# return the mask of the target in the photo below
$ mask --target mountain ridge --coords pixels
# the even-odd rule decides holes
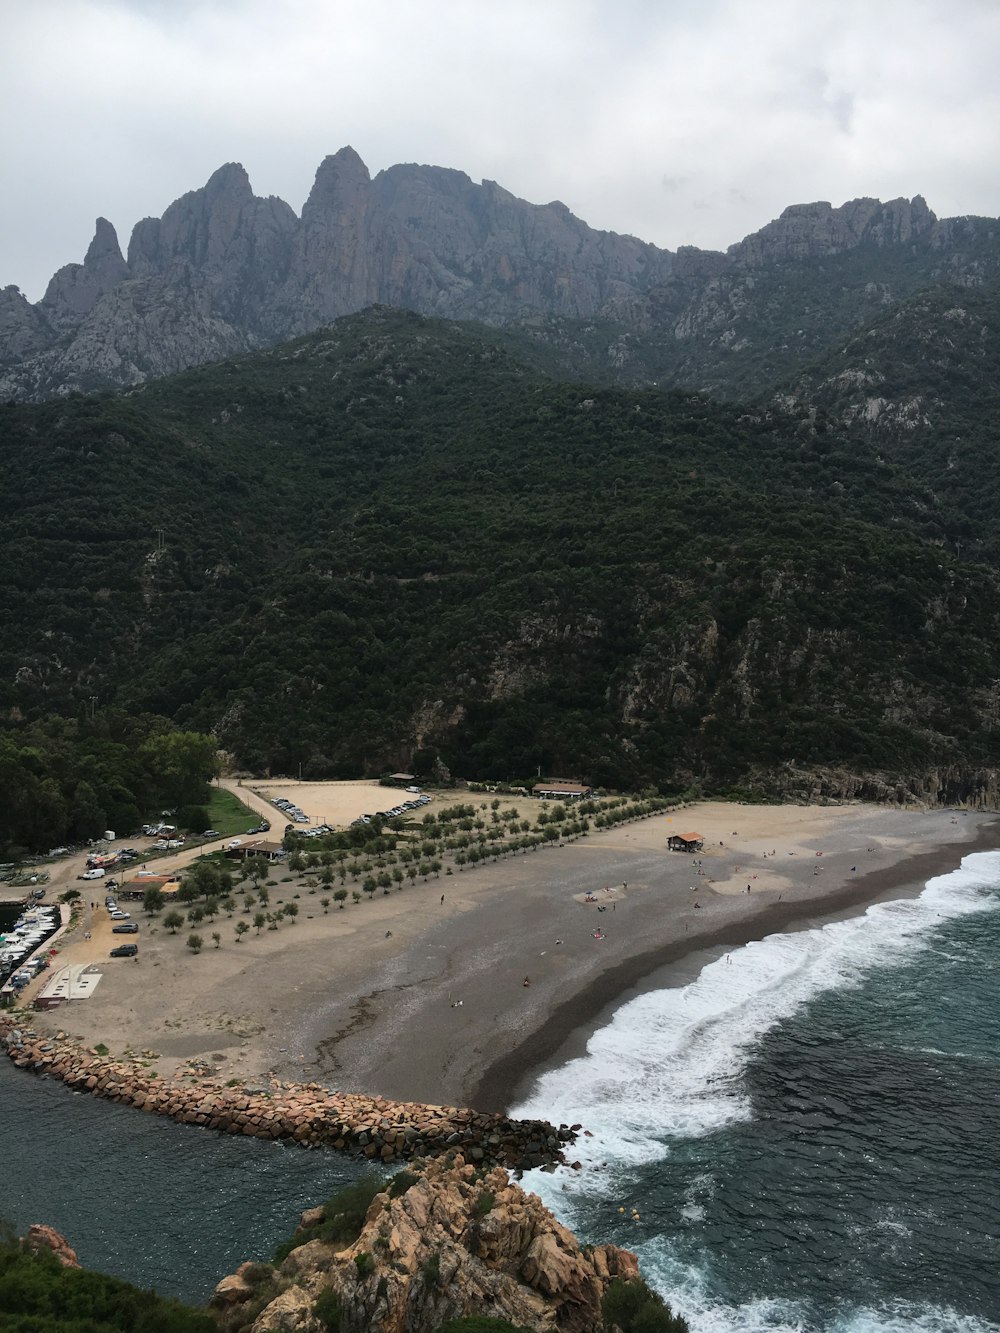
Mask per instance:
[[[542,320],[606,322],[615,333],[602,357],[607,377],[701,385],[717,393],[744,388],[738,376],[756,327],[788,337],[787,319],[775,320],[774,308],[788,306],[791,319],[802,266],[877,252],[899,271],[877,291],[842,264],[835,275],[849,294],[834,333],[859,324],[877,303],[896,299],[939,274],[975,285],[1000,266],[1000,222],[974,218],[938,220],[922,198],[791,205],[777,219],[720,253],[685,246],[675,253],[627,235],[591,229],[559,201],[538,205],[517,198],[494,181],[475,183],[463,171],[403,163],[371,175],[357,152],[347,146],[322,160],[300,216],[276,196],[256,197],[242,164],[224,163],[204,185],[170,204],[161,217],[138,221],[123,256],[114,227],[101,217],[83,263],[63,265],[34,306],[12,286],[0,293],[0,396],[25,400],[141,383],[148,379],[283,341],[375,304],[499,326]],[[628,367],[611,345],[626,336],[642,344]],[[753,365],[749,373],[758,387],[771,368]],[[827,345],[814,339],[791,352],[817,352]]]

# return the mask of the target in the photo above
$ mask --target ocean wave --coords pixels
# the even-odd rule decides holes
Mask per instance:
[[[833,1315],[821,1315],[807,1302],[791,1299],[763,1298],[738,1304],[721,1302],[707,1290],[704,1274],[697,1268],[679,1263],[666,1239],[660,1238],[639,1249],[640,1267],[651,1284],[663,1295],[674,1311],[683,1315],[693,1333],[1000,1333],[1000,1325],[980,1317],[961,1313],[950,1306],[918,1303],[899,1298],[880,1306],[846,1306]]]
[[[857,987],[873,969],[907,963],[941,921],[999,906],[1000,851],[965,856],[959,869],[931,879],[918,897],[873,905],[859,916],[795,932],[778,933],[725,954],[702,969],[697,979],[686,986],[649,992],[623,1005],[589,1040],[585,1055],[543,1075],[527,1100],[512,1110],[513,1115],[583,1123],[594,1137],[580,1139],[574,1150],[587,1170],[577,1177],[532,1177],[531,1185],[556,1207],[577,1191],[588,1194],[613,1192],[618,1171],[655,1161],[668,1154],[671,1139],[697,1137],[750,1117],[751,1107],[740,1076],[759,1037],[817,994],[832,988]]]

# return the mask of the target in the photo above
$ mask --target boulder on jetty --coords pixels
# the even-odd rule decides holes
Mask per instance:
[[[362,1094],[333,1092],[317,1083],[297,1084],[272,1080],[264,1090],[223,1084],[205,1077],[189,1083],[151,1074],[139,1057],[116,1059],[86,1050],[67,1039],[50,1038],[18,1023],[14,1016],[0,1016],[0,1046],[17,1067],[58,1079],[72,1088],[184,1123],[223,1132],[272,1140],[286,1139],[307,1148],[328,1148],[360,1155],[382,1164],[458,1152],[483,1167],[498,1165],[518,1170],[566,1161],[564,1147],[575,1141],[577,1128],[453,1107],[397,1102]]]

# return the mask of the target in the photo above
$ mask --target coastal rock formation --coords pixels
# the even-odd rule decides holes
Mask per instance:
[[[63,1235],[48,1225],[35,1223],[30,1226],[24,1238],[24,1243],[29,1249],[51,1251],[63,1267],[81,1268],[77,1255]]]
[[[152,1076],[140,1060],[116,1060],[85,1051],[67,1039],[49,1038],[19,1024],[15,1015],[0,1016],[0,1046],[17,1067],[56,1078],[72,1088],[181,1122],[227,1133],[273,1140],[286,1138],[303,1147],[326,1147],[386,1163],[460,1150],[482,1166],[498,1163],[517,1169],[565,1161],[563,1146],[573,1142],[580,1126],[553,1126],[544,1121],[524,1121],[460,1108],[395,1102],[382,1098],[332,1092],[316,1083],[301,1085],[275,1081],[261,1089],[234,1088],[206,1078],[185,1082]]]
[[[455,1159],[418,1164],[419,1177],[398,1195],[392,1190],[375,1196],[359,1237],[343,1250],[323,1239],[309,1239],[291,1252],[270,1279],[275,1293],[254,1320],[253,1330],[324,1327],[312,1314],[317,1299],[332,1289],[340,1300],[345,1333],[376,1327],[383,1333],[430,1333],[447,1320],[472,1315],[492,1316],[532,1330],[563,1330],[567,1333],[596,1333],[601,1327],[601,1301],[612,1280],[639,1276],[635,1255],[612,1245],[583,1248],[534,1195],[525,1193],[500,1167],[486,1172],[459,1155]],[[239,1273],[220,1282],[212,1304],[223,1309],[251,1300],[261,1280],[260,1266],[243,1265]],[[297,1235],[306,1236],[318,1223],[313,1214]]]
[[[84,262],[61,267],[36,307],[10,287],[0,301],[0,394],[30,400],[98,387],[124,386],[304,334],[374,304],[497,325],[514,324],[574,373],[582,370],[632,382],[733,383],[742,357],[755,364],[765,346],[778,361],[801,359],[890,303],[944,276],[979,285],[997,270],[1000,253],[992,222],[982,219],[937,220],[922,198],[799,204],[722,254],[685,247],[676,254],[632,237],[592,229],[559,201],[537,206],[517,198],[493,181],[474,182],[461,171],[416,164],[395,165],[372,177],[356,151],[346,146],[322,161],[300,218],[282,199],[257,197],[241,164],[224,164],[205,184],[134,227],[125,259],[111,223],[101,217]],[[864,252],[855,275],[839,271],[831,298],[817,272],[799,267]],[[871,254],[886,254],[886,281],[871,281]]]

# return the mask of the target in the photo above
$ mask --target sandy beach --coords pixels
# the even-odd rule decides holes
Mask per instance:
[[[331,894],[278,867],[270,890],[272,907],[295,901],[299,915],[276,930],[249,930],[238,943],[235,925],[253,920],[241,911],[197,926],[205,945],[197,956],[187,947],[188,924],[174,936],[133,906],[139,936],[113,936],[100,891],[67,938],[54,966],[99,963],[104,976],[89,999],[65,1005],[38,1020],[112,1051],[150,1051],[150,1064],[167,1076],[200,1059],[222,1078],[255,1079],[266,1073],[398,1098],[500,1109],[510,1104],[547,1063],[569,1057],[608,1010],[639,990],[686,980],[711,956],[767,934],[862,910],[867,903],[919,892],[930,875],[954,869],[967,852],[1000,845],[995,816],[972,812],[914,812],[868,807],[747,806],[707,802],[536,851],[426,880],[342,908],[320,901]],[[312,817],[336,822],[391,804],[392,794],[371,784],[302,784],[270,788],[292,796]],[[701,833],[705,849],[695,857],[665,850],[671,832]],[[124,939],[140,942],[140,961],[108,958],[110,947]],[[240,794],[273,821],[275,809],[243,788]],[[534,817],[536,802],[520,800],[525,815]],[[482,800],[459,790],[449,800]]]

